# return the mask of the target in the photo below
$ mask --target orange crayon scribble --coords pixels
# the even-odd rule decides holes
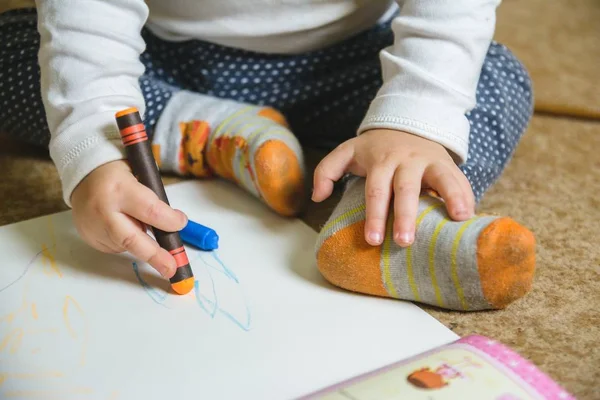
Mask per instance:
[[[23,335],[24,334],[23,329],[19,328],[15,328],[4,336],[4,338],[0,344],[0,352],[4,351],[4,349],[8,346],[12,338],[12,345],[9,351],[11,354],[15,354],[17,351],[21,343]]]
[[[0,388],[6,380],[6,374],[0,373]]]
[[[44,268],[44,273],[49,276],[53,273],[57,274],[62,279],[62,274],[57,265],[54,254],[47,248],[45,244],[42,247],[42,256],[43,254],[42,262],[45,267],[47,261],[50,267],[49,271]]]
[[[4,316],[0,319],[0,321],[5,321],[10,324],[14,319],[16,315],[16,312],[12,312]]]
[[[60,371],[44,371],[46,372],[30,373],[17,373],[5,374],[7,377],[17,379],[32,379],[55,378],[61,378],[65,375]]]
[[[93,393],[93,389],[85,387],[81,387],[79,388],[68,389],[62,390],[19,390],[7,391],[2,394],[3,398],[23,398],[60,399],[65,399],[61,396],[72,394],[81,395],[88,395]]]
[[[14,311],[11,312],[1,317],[0,318],[0,322],[7,322],[8,324],[12,323],[12,322],[17,315],[27,309],[27,302],[24,295],[24,297],[21,306]]]
[[[113,392],[110,396],[108,400],[116,400],[118,398],[119,394],[116,390],[115,392]]]
[[[32,354],[36,354],[40,352],[41,349],[40,348],[36,348],[31,351]]]
[[[75,307],[80,315],[83,319],[84,323],[83,335],[82,339],[83,343],[80,365],[85,365],[85,358],[87,346],[88,336],[88,325],[87,320],[85,314],[80,306],[75,299],[70,296],[66,296],[63,308],[63,316],[66,327],[70,335],[75,339],[79,338],[77,333],[71,324],[69,313],[71,303]]]
[[[31,306],[32,317],[35,319],[39,318],[38,317],[36,306],[36,304],[34,303],[32,303]]]
[[[56,333],[58,329],[54,328],[46,328],[44,329],[38,329],[28,330],[24,333],[26,333],[29,335],[41,334],[48,333]]]

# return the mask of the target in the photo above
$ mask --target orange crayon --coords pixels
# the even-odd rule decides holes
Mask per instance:
[[[151,189],[165,203],[169,204],[162,180],[147,136],[145,128],[137,108],[129,108],[116,113],[116,120],[130,165],[139,182]],[[194,286],[194,278],[184,246],[178,232],[165,232],[153,227],[153,233],[159,245],[173,255],[176,261],[177,267],[175,275],[170,279],[171,285],[175,292],[182,295],[190,292]]]

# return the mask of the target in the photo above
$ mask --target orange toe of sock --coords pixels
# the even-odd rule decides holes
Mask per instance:
[[[259,188],[264,201],[275,211],[284,216],[294,216],[298,214],[303,205],[305,188],[303,167],[300,163],[294,151],[287,146],[284,142],[277,140],[271,140],[266,142],[256,151],[254,160],[256,178],[256,182]]]
[[[380,265],[380,246],[371,246],[364,239],[364,219],[351,225],[337,232],[325,240],[319,249],[317,255],[317,265],[321,273],[330,283],[346,290],[379,296],[390,297],[382,284]]]
[[[499,218],[483,230],[478,238],[477,249],[477,262],[483,293],[490,304],[495,308],[501,309],[516,300],[524,296],[531,288],[535,270],[535,237],[528,229],[509,218]]]

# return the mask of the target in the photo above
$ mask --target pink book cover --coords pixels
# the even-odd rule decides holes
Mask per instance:
[[[480,335],[470,335],[452,343],[330,387],[308,396],[302,399],[339,400],[456,400],[460,399],[495,400],[571,400],[575,398],[533,364],[503,344]]]

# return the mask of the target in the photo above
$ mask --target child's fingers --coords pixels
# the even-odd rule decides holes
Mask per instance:
[[[421,184],[424,168],[418,165],[412,165],[402,168],[398,168],[395,173],[393,182],[394,196],[394,240],[400,246],[405,247],[410,245],[414,242],[415,232],[415,227],[421,189]]]
[[[366,210],[365,235],[366,241],[372,245],[378,245],[382,243],[385,232],[385,228],[390,204],[391,194],[391,189],[394,170],[388,167],[376,167],[367,172],[365,192]]]
[[[354,158],[354,146],[346,141],[322,159],[316,168],[314,174],[312,200],[316,202],[322,201],[329,197],[333,191],[334,186],[334,182],[338,181],[346,173],[348,166]]]
[[[172,277],[175,271],[176,265],[175,259],[165,250],[160,247],[157,242],[144,232],[129,218],[123,214],[114,214],[107,223],[107,234],[115,246],[123,251],[128,251],[135,257],[141,261],[149,263],[153,267],[163,276],[166,278]]]
[[[91,229],[88,227],[78,230],[81,237],[93,248],[99,251],[104,253],[111,254],[119,253],[120,251],[110,240],[107,236],[106,232],[96,226]]]
[[[469,207],[469,201],[463,189],[463,185],[455,175],[451,167],[441,163],[437,163],[427,168],[424,175],[424,182],[438,192],[440,196],[444,199],[450,217],[455,220],[465,220],[471,217],[473,212]]]
[[[458,170],[456,174],[457,178],[461,183],[466,197],[468,210],[473,214],[475,213],[475,197],[470,183],[462,171]]]
[[[111,242],[107,243],[103,241],[99,240],[94,240],[90,245],[96,249],[102,252],[110,254],[114,254],[123,251],[119,249],[118,248],[115,244]]]
[[[142,223],[159,229],[166,232],[171,232],[178,231],[184,228],[187,222],[187,218],[183,212],[173,209],[166,203],[160,200],[156,194],[148,188],[136,182],[124,194],[122,198],[120,211],[138,220]]]

